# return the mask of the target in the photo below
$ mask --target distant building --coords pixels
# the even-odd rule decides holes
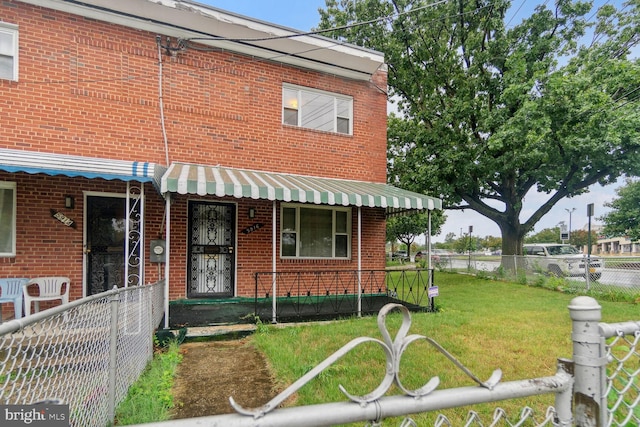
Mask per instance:
[[[640,242],[632,242],[627,236],[619,237],[606,238],[601,235],[604,225],[600,224],[591,224],[591,231],[598,235],[597,241],[593,244],[592,253],[596,253],[604,255],[617,255],[636,256],[640,255]],[[588,232],[588,224],[586,224],[582,229]]]
[[[624,237],[604,238],[598,239],[597,244],[598,251],[600,254],[621,255],[640,255],[640,242],[633,242],[626,236]]]

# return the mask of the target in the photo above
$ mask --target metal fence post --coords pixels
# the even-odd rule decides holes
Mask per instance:
[[[119,302],[120,294],[116,292],[110,299],[111,314],[110,331],[110,343],[109,347],[110,351],[109,363],[108,396],[108,412],[109,420],[113,423],[115,419],[116,382],[117,354],[118,322]]]
[[[576,427],[605,427],[608,415],[606,397],[606,370],[607,360],[604,339],[600,333],[598,323],[601,319],[601,306],[592,297],[581,296],[573,299],[569,306],[572,323],[573,358],[575,373],[574,400],[575,423]]]
[[[585,274],[586,286],[586,290],[589,291],[591,286],[590,285],[591,280],[590,269],[591,262],[590,255],[586,257],[585,268]]]
[[[573,427],[573,386],[565,391],[558,392],[555,396],[556,424],[559,427]],[[574,365],[572,361],[564,359],[558,359],[558,372],[570,376],[575,382],[574,369]]]
[[[153,358],[154,338],[155,326],[153,320],[153,291],[148,287],[144,287],[143,290],[147,296],[146,300],[147,302],[148,317],[147,321],[148,323],[148,327],[147,336],[151,337],[149,341],[148,352],[148,359],[149,363]]]

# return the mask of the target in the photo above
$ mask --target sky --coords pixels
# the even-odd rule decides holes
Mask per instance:
[[[198,2],[238,14],[302,31],[307,31],[318,25],[320,18],[318,9],[325,6],[325,0],[198,0]],[[568,227],[571,220],[571,229],[586,229],[589,219],[587,215],[587,204],[594,203],[594,215],[591,219],[592,226],[602,223],[596,219],[610,210],[603,205],[616,197],[615,190],[625,183],[620,178],[617,183],[604,187],[596,184],[590,187],[588,193],[571,198],[564,198],[553,207],[535,226],[534,233],[544,229],[556,227],[562,221]],[[442,242],[448,233],[453,233],[458,237],[463,233],[468,233],[469,226],[473,226],[473,235],[481,237],[490,236],[500,237],[501,233],[497,225],[492,221],[470,209],[462,211],[446,210],[447,219],[440,234],[432,238],[432,242]],[[528,219],[531,215],[549,196],[531,191],[525,198],[520,221]],[[527,0],[520,1],[514,0],[512,3],[518,16],[527,16],[539,2]],[[619,6],[623,0],[608,1],[604,0],[595,0],[594,5],[609,3]],[[417,242],[424,242],[424,238],[419,238]],[[512,20],[512,24],[516,24],[518,20]]]

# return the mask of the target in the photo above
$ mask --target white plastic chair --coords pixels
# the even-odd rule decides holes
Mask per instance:
[[[33,278],[23,285],[24,290],[23,295],[25,307],[25,316],[31,315],[31,302],[34,302],[35,308],[35,312],[39,312],[39,302],[42,301],[61,300],[62,304],[65,304],[69,302],[70,279],[67,277],[41,277],[37,278]],[[36,285],[39,291],[38,295],[33,295],[29,294],[28,287],[32,285]]]
[[[29,279],[25,278],[0,278],[0,303],[11,302],[14,306],[15,319],[22,318],[23,296],[23,285],[28,282]],[[1,315],[0,317],[0,323],[1,321]]]

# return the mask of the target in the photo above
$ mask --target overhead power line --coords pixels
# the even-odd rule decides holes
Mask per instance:
[[[320,35],[326,33],[344,30],[372,24],[410,14],[448,2],[450,0],[441,0],[434,3],[418,7],[404,12],[400,12],[376,18],[371,20],[356,22],[342,26],[319,30],[281,36],[275,36],[256,38],[244,38],[208,37],[197,37],[184,39],[188,41],[206,41],[204,40],[214,41],[249,42],[266,41],[282,39],[287,39],[315,35]]]

